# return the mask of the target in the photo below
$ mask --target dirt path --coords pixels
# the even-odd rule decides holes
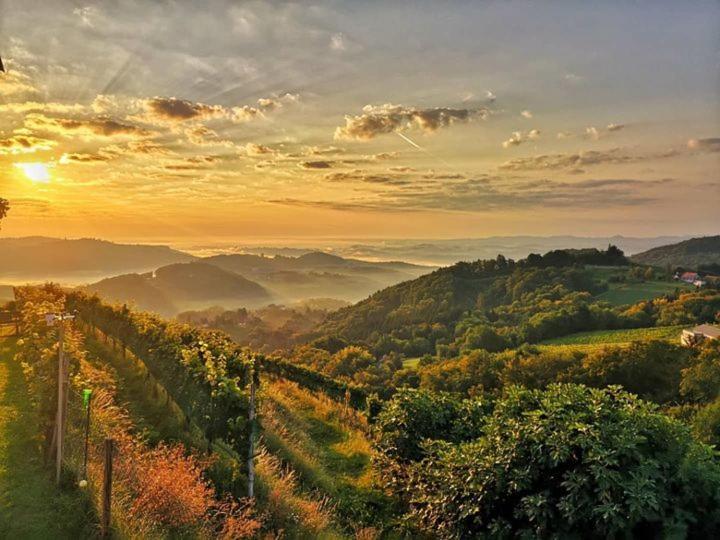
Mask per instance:
[[[86,505],[77,493],[61,493],[56,489],[49,472],[43,465],[38,436],[38,422],[28,397],[21,366],[13,360],[15,342],[11,339],[0,338],[0,538],[24,539],[65,539],[90,538],[93,529]]]

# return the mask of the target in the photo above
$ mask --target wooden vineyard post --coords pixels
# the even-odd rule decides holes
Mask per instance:
[[[104,470],[102,500],[102,511],[101,534],[103,538],[108,538],[110,533],[111,513],[112,482],[113,458],[113,439],[107,437],[104,442]]]
[[[65,389],[64,358],[64,329],[63,322],[61,319],[58,331],[58,380],[57,384],[58,388],[57,398],[58,396],[56,419],[56,484],[60,486],[63,455],[64,433],[64,412],[65,402],[64,393]]]
[[[248,462],[247,461],[248,475],[248,498],[254,498],[254,446],[255,424],[255,375],[254,362],[250,369],[250,381],[249,426],[250,430],[249,437]]]

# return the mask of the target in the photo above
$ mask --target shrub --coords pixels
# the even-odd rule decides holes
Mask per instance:
[[[658,413],[656,407],[616,387],[600,390],[577,385],[553,385],[544,391],[510,388],[485,421],[482,436],[461,444],[435,443],[428,457],[411,465],[405,490],[412,517],[433,534],[445,538],[544,538],[675,537],[708,538],[720,531],[720,468],[711,449],[693,440],[686,426]]]

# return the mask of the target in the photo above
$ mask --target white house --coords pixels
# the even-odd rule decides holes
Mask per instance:
[[[702,324],[691,329],[683,330],[681,336],[681,344],[687,346],[691,346],[702,342],[707,339],[716,339],[720,338],[720,328],[707,324]]]

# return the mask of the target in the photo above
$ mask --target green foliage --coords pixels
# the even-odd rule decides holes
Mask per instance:
[[[313,369],[284,360],[278,357],[264,356],[258,356],[259,367],[261,371],[290,380],[307,389],[322,392],[337,401],[346,402],[356,409],[361,410],[365,409],[368,395],[365,390],[355,385],[336,380]]]
[[[599,388],[611,385],[619,385],[643,398],[659,403],[666,403],[679,398],[679,387],[682,369],[687,366],[690,354],[686,348],[660,341],[649,341],[647,342],[633,342],[627,347],[608,348],[596,351],[591,351],[583,361],[581,371],[576,375],[577,380]]]
[[[242,455],[247,449],[247,417],[248,403],[245,387],[254,368],[255,357],[243,351],[221,332],[194,329],[186,325],[168,322],[150,314],[130,311],[126,306],[111,306],[103,303],[96,297],[91,297],[79,292],[68,294],[68,306],[77,311],[83,321],[98,328],[130,350],[145,363],[149,371],[161,383],[187,416],[199,426],[208,440],[223,439]]]
[[[15,358],[21,363],[30,391],[31,399],[37,408],[45,444],[50,444],[57,405],[58,339],[59,325],[64,323],[64,355],[67,373],[71,376],[76,373],[79,362],[85,355],[79,335],[68,322],[63,323],[57,322],[50,327],[46,321],[46,315],[64,313],[66,309],[64,293],[58,285],[47,284],[39,287],[16,287],[17,308],[20,313],[23,338],[18,341],[18,351]]]
[[[692,420],[692,426],[695,436],[700,440],[717,448],[720,447],[720,398],[701,408]]]
[[[680,393],[688,400],[706,403],[715,399],[720,395],[720,340],[711,340],[702,345],[698,355],[694,357],[689,367],[682,371],[682,379],[680,385]]]
[[[375,420],[375,429],[378,435],[377,446],[386,456],[399,461],[417,461],[424,455],[423,442],[429,439],[439,439],[455,442],[467,440],[477,435],[488,408],[488,401],[483,399],[463,400],[452,394],[410,389],[404,389],[397,392],[391,401],[386,404]]]
[[[408,504],[410,517],[435,536],[446,538],[538,538],[678,537],[705,538],[713,536],[720,526],[720,467],[710,449],[694,441],[685,426],[658,413],[655,407],[615,387],[601,390],[575,385],[554,385],[543,391],[511,388],[476,428],[475,439],[457,443],[416,441],[417,421],[408,422],[396,412],[408,399],[401,395],[386,406],[390,418],[400,417],[388,432],[391,441],[411,441],[409,456],[416,459],[397,488]],[[426,437],[436,438],[432,423],[419,425]],[[409,409],[427,419],[435,416],[423,407]],[[439,399],[423,395],[423,404]],[[391,453],[400,445],[389,445]]]

